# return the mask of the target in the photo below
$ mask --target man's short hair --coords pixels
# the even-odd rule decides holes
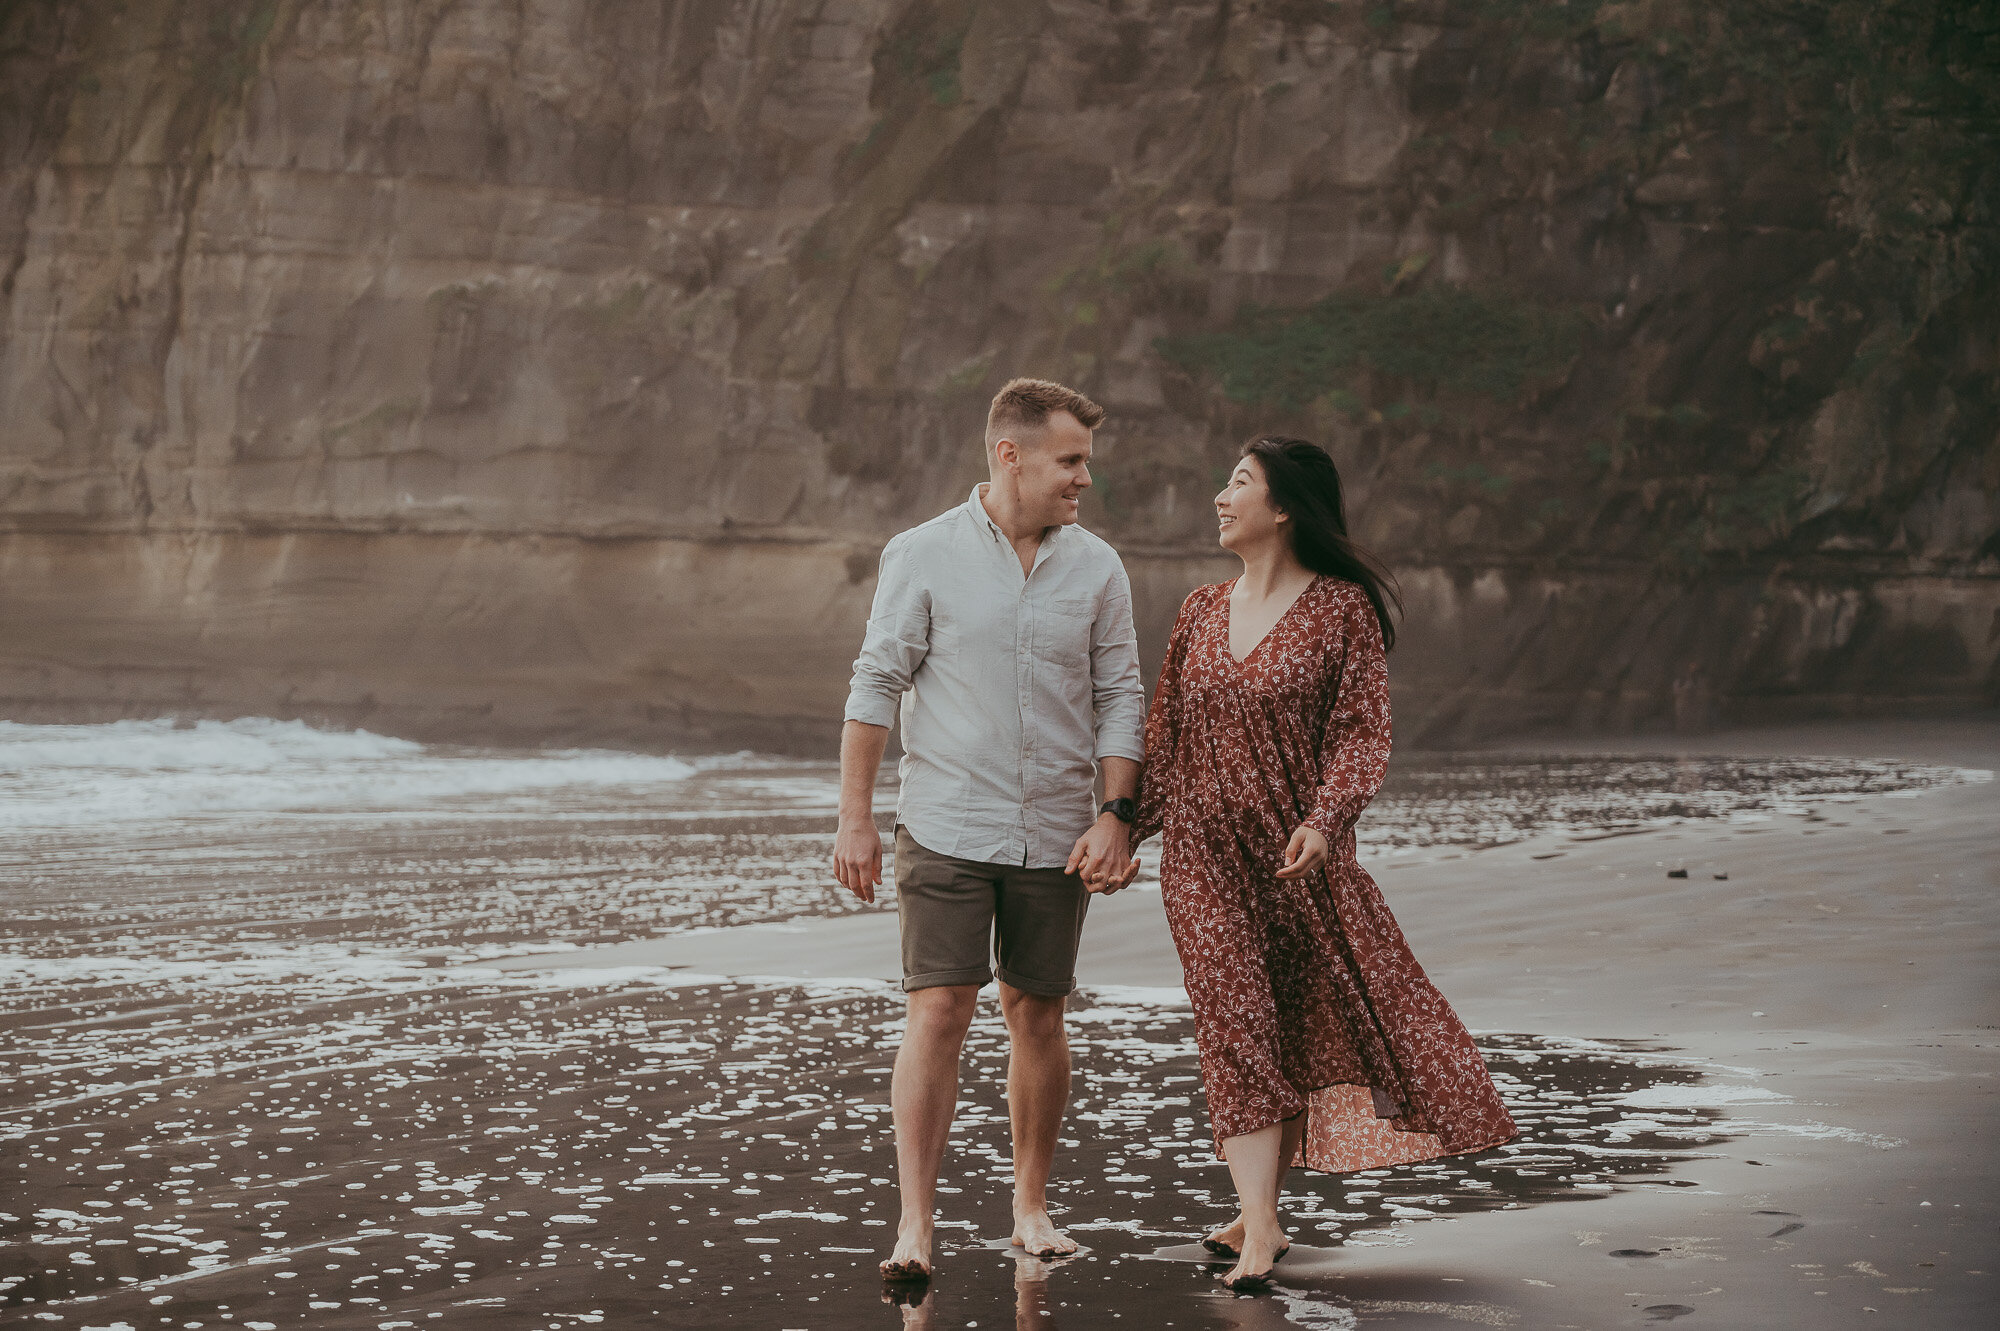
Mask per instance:
[[[1104,409],[1081,393],[1055,382],[1018,376],[1005,384],[991,401],[986,432],[986,442],[990,448],[998,439],[1022,430],[1039,430],[1055,412],[1068,412],[1087,429],[1095,430],[1105,417]]]

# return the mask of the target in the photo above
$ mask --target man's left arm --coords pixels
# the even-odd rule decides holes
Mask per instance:
[[[1132,878],[1131,826],[1109,810],[1100,813],[1091,827],[1075,844],[1066,871],[1082,875],[1088,891],[1112,893],[1129,884]],[[1130,759],[1112,756],[1099,759],[1106,801],[1136,799],[1141,764]]]
[[[1136,798],[1143,756],[1144,696],[1128,578],[1120,565],[1116,570],[1093,623],[1090,654],[1095,752],[1107,801]],[[1070,859],[1069,871],[1081,873],[1092,890],[1116,891],[1131,879],[1130,825],[1110,812],[1103,812],[1077,844]]]

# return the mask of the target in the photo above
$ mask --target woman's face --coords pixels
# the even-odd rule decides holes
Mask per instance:
[[[1238,463],[1228,482],[1215,499],[1219,525],[1219,541],[1223,547],[1239,553],[1278,538],[1287,519],[1273,505],[1261,463],[1254,457],[1244,457]]]

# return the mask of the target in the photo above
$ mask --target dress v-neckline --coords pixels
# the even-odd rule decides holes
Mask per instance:
[[[1271,639],[1304,598],[1324,575],[1316,575],[1303,587],[1258,640],[1241,658],[1235,656],[1230,641],[1233,610],[1231,595],[1241,576],[1232,579],[1222,599],[1224,612],[1222,630],[1222,641],[1225,655],[1239,667],[1246,665]]]

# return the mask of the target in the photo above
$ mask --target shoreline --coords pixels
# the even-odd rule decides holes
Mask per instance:
[[[837,761],[839,727],[812,714],[767,714],[688,705],[627,706],[603,715],[549,717],[508,713],[490,701],[417,704],[363,697],[206,698],[191,693],[139,700],[45,697],[0,692],[0,720],[22,725],[97,726],[122,721],[170,721],[180,726],[258,720],[294,722],[332,733],[356,731],[429,745],[560,752],[579,748],[695,761],[748,753],[798,761]],[[1656,720],[1636,726],[1500,729],[1494,726],[1463,728],[1424,719],[1448,707],[1448,694],[1434,690],[1410,705],[1417,718],[1403,727],[1402,753],[1436,755],[1484,752],[1548,755],[1752,755],[1770,752],[1757,746],[1823,736],[1823,756],[1896,757],[1871,745],[1906,747],[1911,736],[2000,725],[2000,710],[1957,696],[1897,701],[1880,714],[1864,710],[1828,717],[1828,699],[1804,698],[1746,706],[1744,717],[1693,735],[1677,733]],[[901,754],[893,733],[884,764]]]

